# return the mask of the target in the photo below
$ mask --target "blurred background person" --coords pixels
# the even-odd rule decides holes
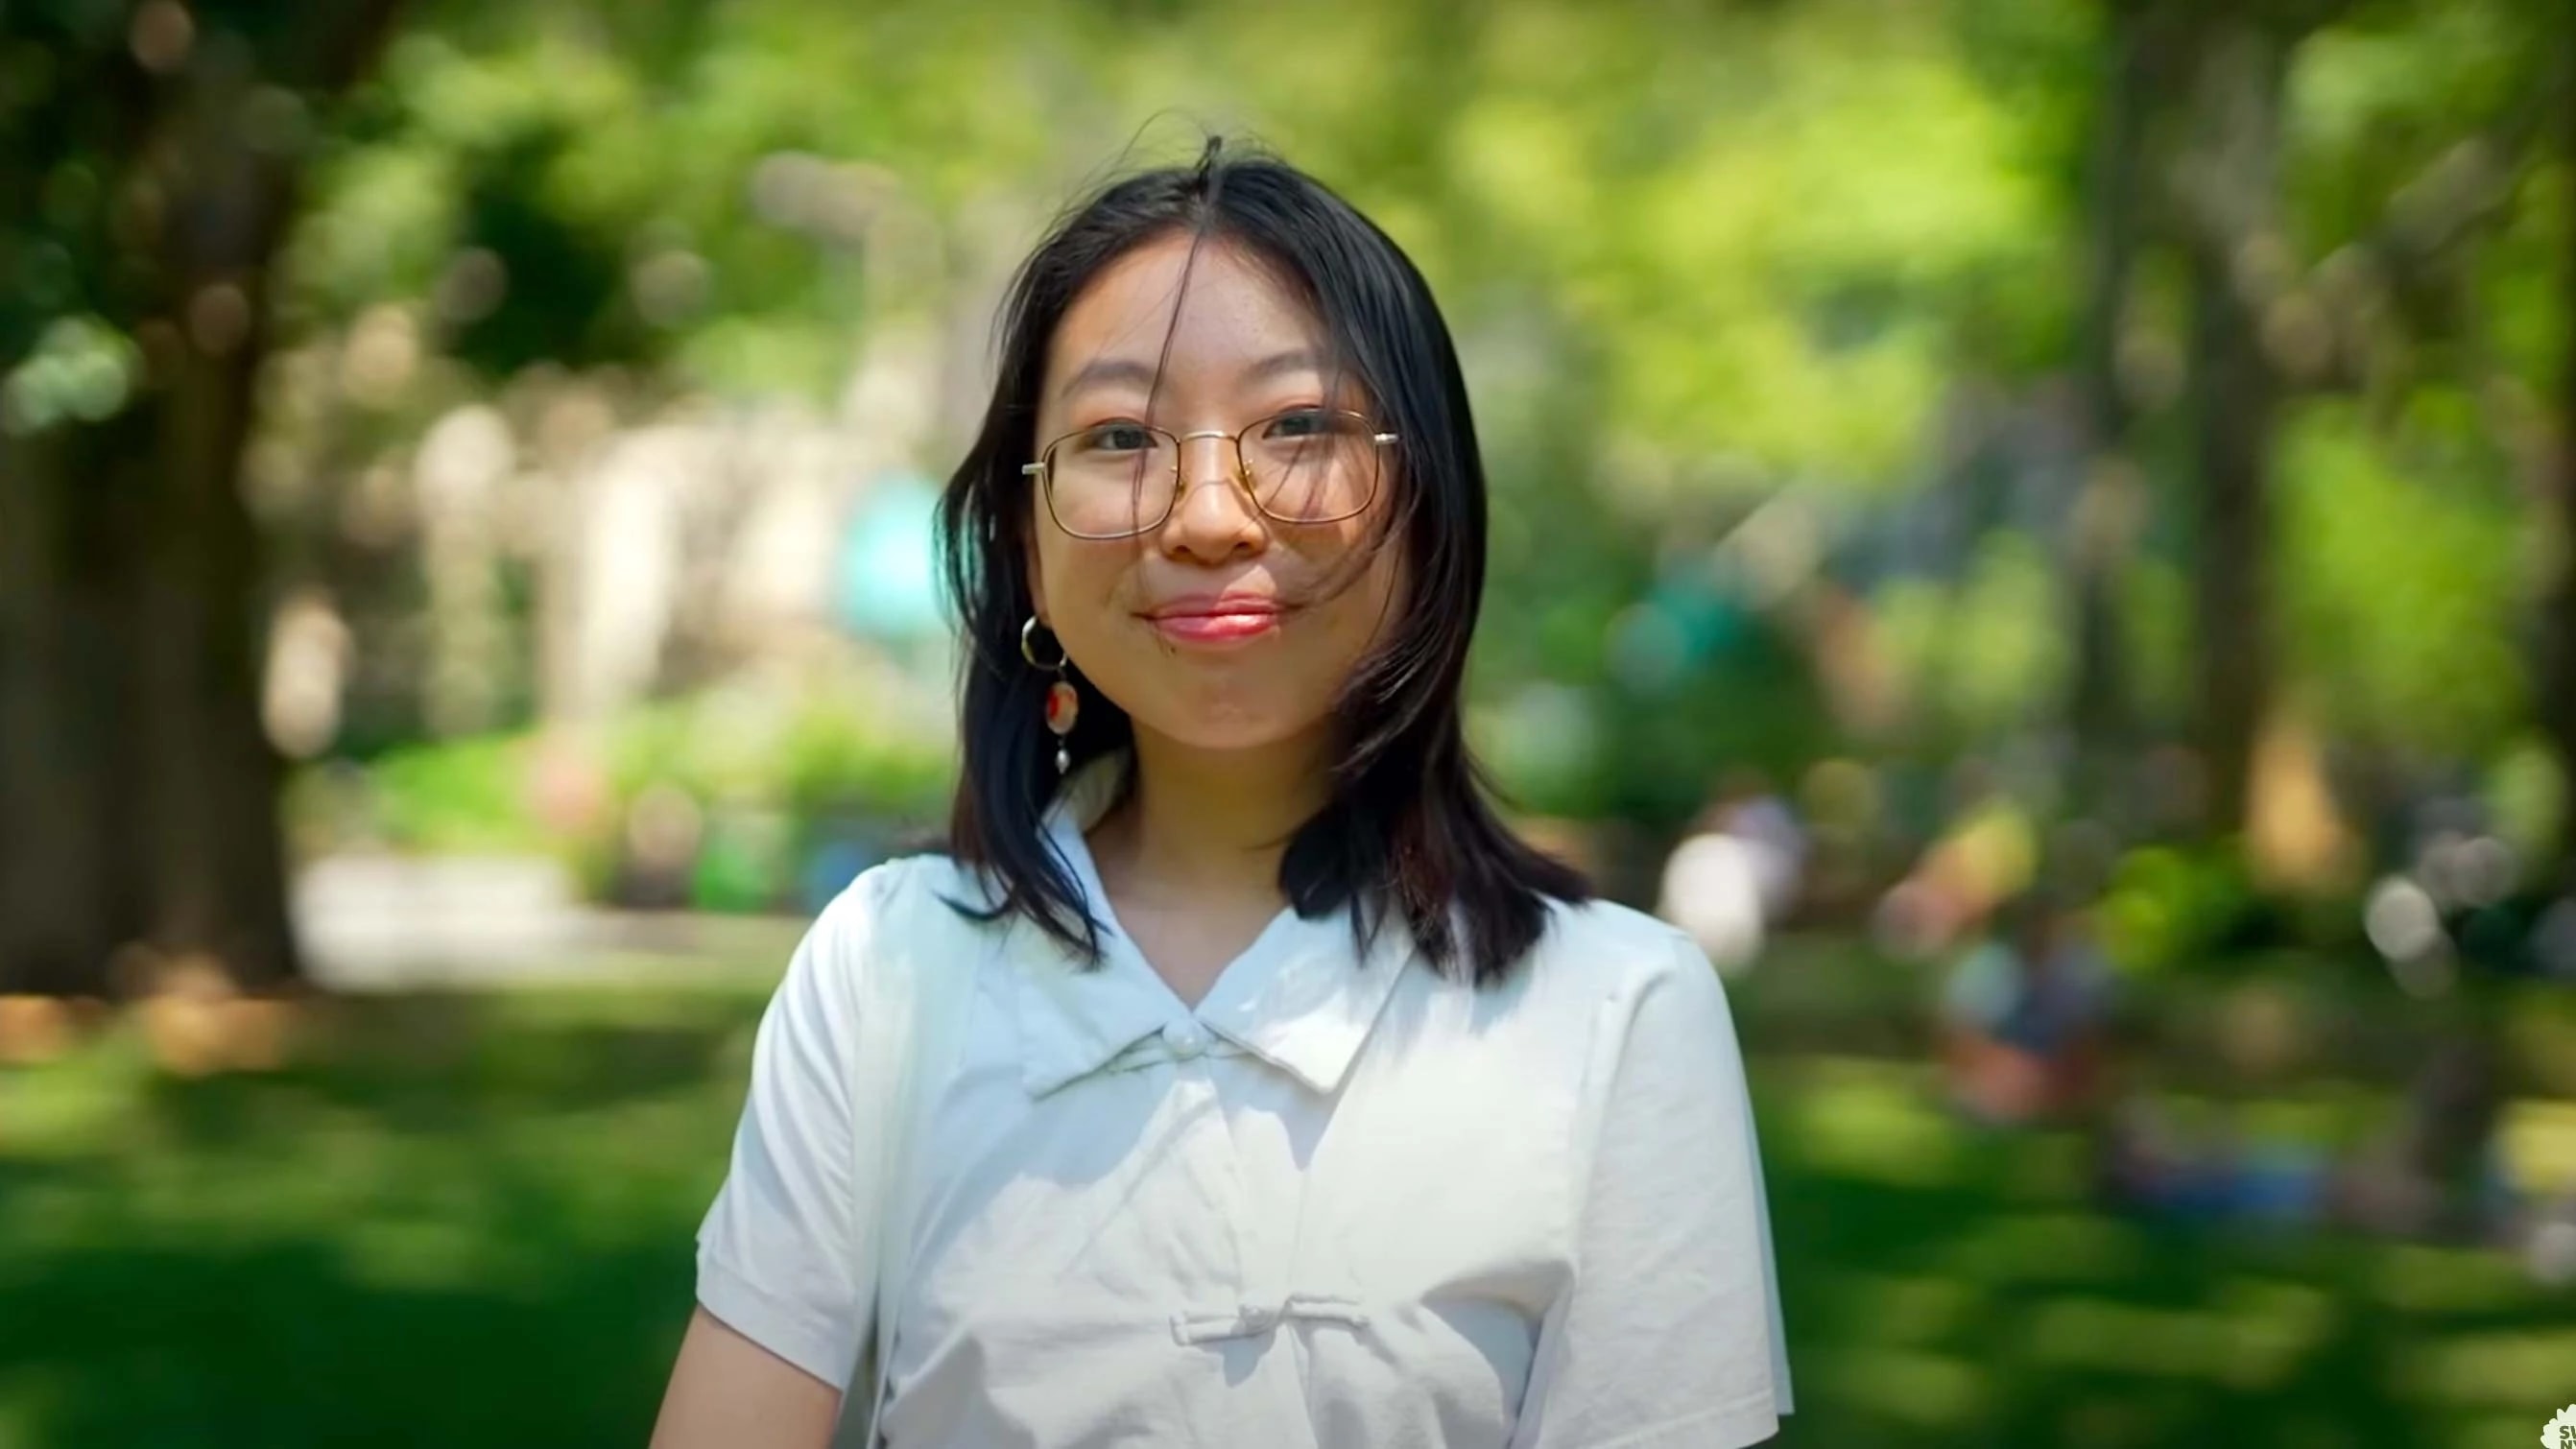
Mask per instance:
[[[1994,917],[1992,933],[1961,954],[1942,985],[1939,1010],[1944,1063],[1954,1101],[1980,1121],[1999,1124],[2078,1118],[2098,1104],[2105,1076],[2112,985],[2107,967],[2089,937],[2083,916],[2036,892],[2010,900]]]
[[[1690,834],[1673,849],[1662,870],[1656,914],[1688,931],[1721,971],[1734,975],[1750,968],[1758,956],[1767,929],[1787,915],[1796,905],[1808,842],[1791,808],[1756,770],[1729,770],[1715,798],[1701,811]]]

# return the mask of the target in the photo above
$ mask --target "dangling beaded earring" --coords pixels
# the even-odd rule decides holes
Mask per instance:
[[[1020,646],[1024,659],[1034,668],[1056,674],[1056,679],[1048,689],[1045,705],[1045,721],[1048,728],[1058,739],[1054,762],[1060,776],[1068,771],[1070,762],[1068,738],[1077,720],[1079,709],[1079,692],[1066,676],[1068,659],[1059,641],[1059,657],[1051,663],[1037,659],[1033,646],[1034,633],[1042,626],[1033,614],[1025,623],[1021,632]]]

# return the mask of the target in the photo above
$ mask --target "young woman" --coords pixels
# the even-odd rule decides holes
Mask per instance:
[[[1577,875],[1516,841],[1488,806],[1462,740],[1459,692],[1483,580],[1487,498],[1465,390],[1446,327],[1422,278],[1392,240],[1322,185],[1277,160],[1230,157],[1212,143],[1201,162],[1111,185],[1039,246],[1012,290],[996,394],[943,503],[950,578],[969,651],[951,852],[871,870],[818,921],[763,1022],[730,1174],[700,1236],[698,1296],[654,1441],[671,1449],[825,1445],[864,1348],[885,1373],[882,1413],[851,1397],[892,1446],[1736,1446],[1770,1437],[1791,1405],[1759,1162],[1737,1044],[1719,980],[1687,937],[1634,911],[1592,902]],[[954,1063],[926,1091],[915,1211],[893,1218],[881,1159],[861,1149],[890,1108],[857,1061],[863,987],[923,919],[981,945],[949,954],[973,978]],[[891,1219],[910,1269],[885,1287],[896,1328],[871,1349],[879,1279],[860,1244]]]

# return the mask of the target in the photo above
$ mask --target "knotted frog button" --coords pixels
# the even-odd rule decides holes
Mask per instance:
[[[1209,1044],[1207,1034],[1194,1021],[1176,1021],[1166,1025],[1162,1031],[1165,1044],[1177,1060],[1193,1060],[1203,1054]]]

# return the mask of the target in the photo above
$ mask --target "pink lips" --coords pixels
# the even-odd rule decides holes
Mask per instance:
[[[1261,636],[1278,628],[1284,611],[1275,599],[1259,596],[1189,596],[1162,605],[1145,615],[1165,637],[1176,642],[1208,644],[1237,642]]]

